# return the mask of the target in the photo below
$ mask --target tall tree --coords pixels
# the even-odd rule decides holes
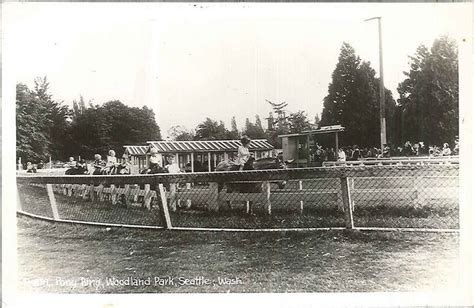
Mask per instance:
[[[71,126],[72,145],[70,148],[71,155],[80,155],[86,158],[90,158],[96,153],[104,155],[112,149],[119,153],[123,152],[123,146],[133,144],[143,144],[147,141],[161,139],[160,130],[155,120],[155,115],[152,109],[145,106],[141,108],[133,107],[129,107],[118,101],[110,101],[101,106],[97,105],[88,107],[80,116],[73,119]]]
[[[260,119],[258,115],[256,115],[256,122],[255,124],[251,123],[249,119],[247,117],[246,122],[245,129],[243,133],[252,139],[259,139],[266,138],[265,132],[264,131],[262,127]]]
[[[314,120],[314,125],[316,128],[320,127],[320,119],[318,114],[316,114]]]
[[[291,113],[288,120],[289,122],[289,132],[292,133],[300,133],[306,130],[312,129],[311,128],[311,124],[310,124],[304,111],[297,111],[299,112]]]
[[[369,62],[364,62],[355,54],[355,50],[348,44],[344,43],[342,47],[338,62],[332,76],[332,83],[329,85],[328,94],[324,99],[324,105],[320,123],[321,126],[340,124],[346,128],[340,139],[342,145],[349,145],[356,144],[360,146],[380,146],[380,131],[378,85],[378,80],[375,76],[375,72],[371,67]],[[386,94],[385,101],[386,109],[391,110],[395,107],[395,102],[392,97],[391,92],[385,89]],[[393,134],[388,130],[389,141]]]
[[[458,53],[456,41],[447,36],[443,36],[435,40],[430,50],[422,45],[417,48],[415,55],[410,57],[410,71],[404,74],[408,77],[399,84],[398,91],[400,95],[399,103],[401,110],[401,139],[415,142],[422,141],[430,145],[442,145],[445,141],[452,145],[459,132],[459,90],[458,67]]]
[[[194,134],[192,131],[187,129],[183,126],[179,125],[174,125],[176,126],[172,126],[168,131],[168,134],[171,139],[178,141],[189,141],[194,139]]]
[[[239,137],[240,135],[238,130],[235,116],[233,116],[231,120],[231,130],[228,135],[228,139],[239,139]]]
[[[46,111],[44,107],[39,101],[32,91],[31,92],[25,84],[16,84],[16,152],[17,158],[21,158],[23,163],[28,161],[37,162],[42,159],[46,159],[49,154],[50,141],[47,132],[47,126]]]
[[[206,120],[198,125],[196,129],[195,140],[223,140],[228,139],[228,131],[225,127],[222,121],[220,123],[209,118],[206,118]]]

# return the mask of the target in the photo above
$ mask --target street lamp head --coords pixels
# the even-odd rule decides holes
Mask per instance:
[[[364,20],[364,22],[377,19],[381,19],[381,18],[379,15],[378,17],[374,17],[367,19]]]

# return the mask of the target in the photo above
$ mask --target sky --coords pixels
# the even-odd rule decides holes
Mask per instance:
[[[383,59],[385,85],[398,99],[397,86],[404,78],[403,72],[409,70],[409,58],[421,43],[429,47],[438,36],[448,34],[459,42],[471,34],[469,3],[373,4],[350,3],[332,4],[240,4],[104,3],[7,3],[4,7],[3,55],[15,81],[32,86],[35,77],[47,76],[53,98],[69,105],[81,95],[88,101],[98,104],[117,99],[130,106],[150,106],[154,111],[164,139],[170,126],[181,125],[191,129],[207,118],[224,121],[229,129],[232,116],[236,116],[238,127],[242,128],[247,117],[253,122],[257,113],[263,121],[272,109],[265,99],[275,102],[288,102],[288,112],[305,111],[310,119],[322,112],[322,102],[327,93],[332,73],[336,65],[342,43],[348,42],[363,60],[370,61],[374,69],[379,73],[378,29],[376,20],[364,22],[367,18],[382,16]]]

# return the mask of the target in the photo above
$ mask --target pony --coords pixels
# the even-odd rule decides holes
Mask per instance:
[[[269,157],[255,160],[255,158],[251,156],[244,166],[243,170],[257,170],[280,169],[286,169],[286,164],[279,158],[273,158]],[[262,182],[253,182],[251,183],[224,183],[226,184],[219,183],[218,191],[221,191],[225,186],[227,192],[255,193],[262,192]],[[216,167],[216,171],[235,171],[239,170],[239,166],[233,162],[225,161],[221,161]],[[277,181],[278,187],[282,189],[286,186],[286,181]]]
[[[65,171],[65,175],[84,175],[89,174],[89,172],[85,163],[86,162],[81,162],[76,164],[76,166],[72,167],[71,167]]]

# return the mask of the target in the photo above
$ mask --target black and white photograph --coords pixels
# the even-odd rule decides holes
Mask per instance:
[[[216,298],[228,307],[241,306],[246,296],[256,294],[252,304],[294,306],[302,299],[307,307],[319,304],[335,306],[402,305],[473,305],[472,246],[471,138],[472,70],[472,3],[50,3],[14,2],[2,4],[2,140],[3,304],[7,307],[23,307],[40,303],[52,305],[56,297],[75,306],[94,295],[99,307],[121,307],[122,299],[133,305],[139,296],[166,299],[161,305],[214,305]]]

